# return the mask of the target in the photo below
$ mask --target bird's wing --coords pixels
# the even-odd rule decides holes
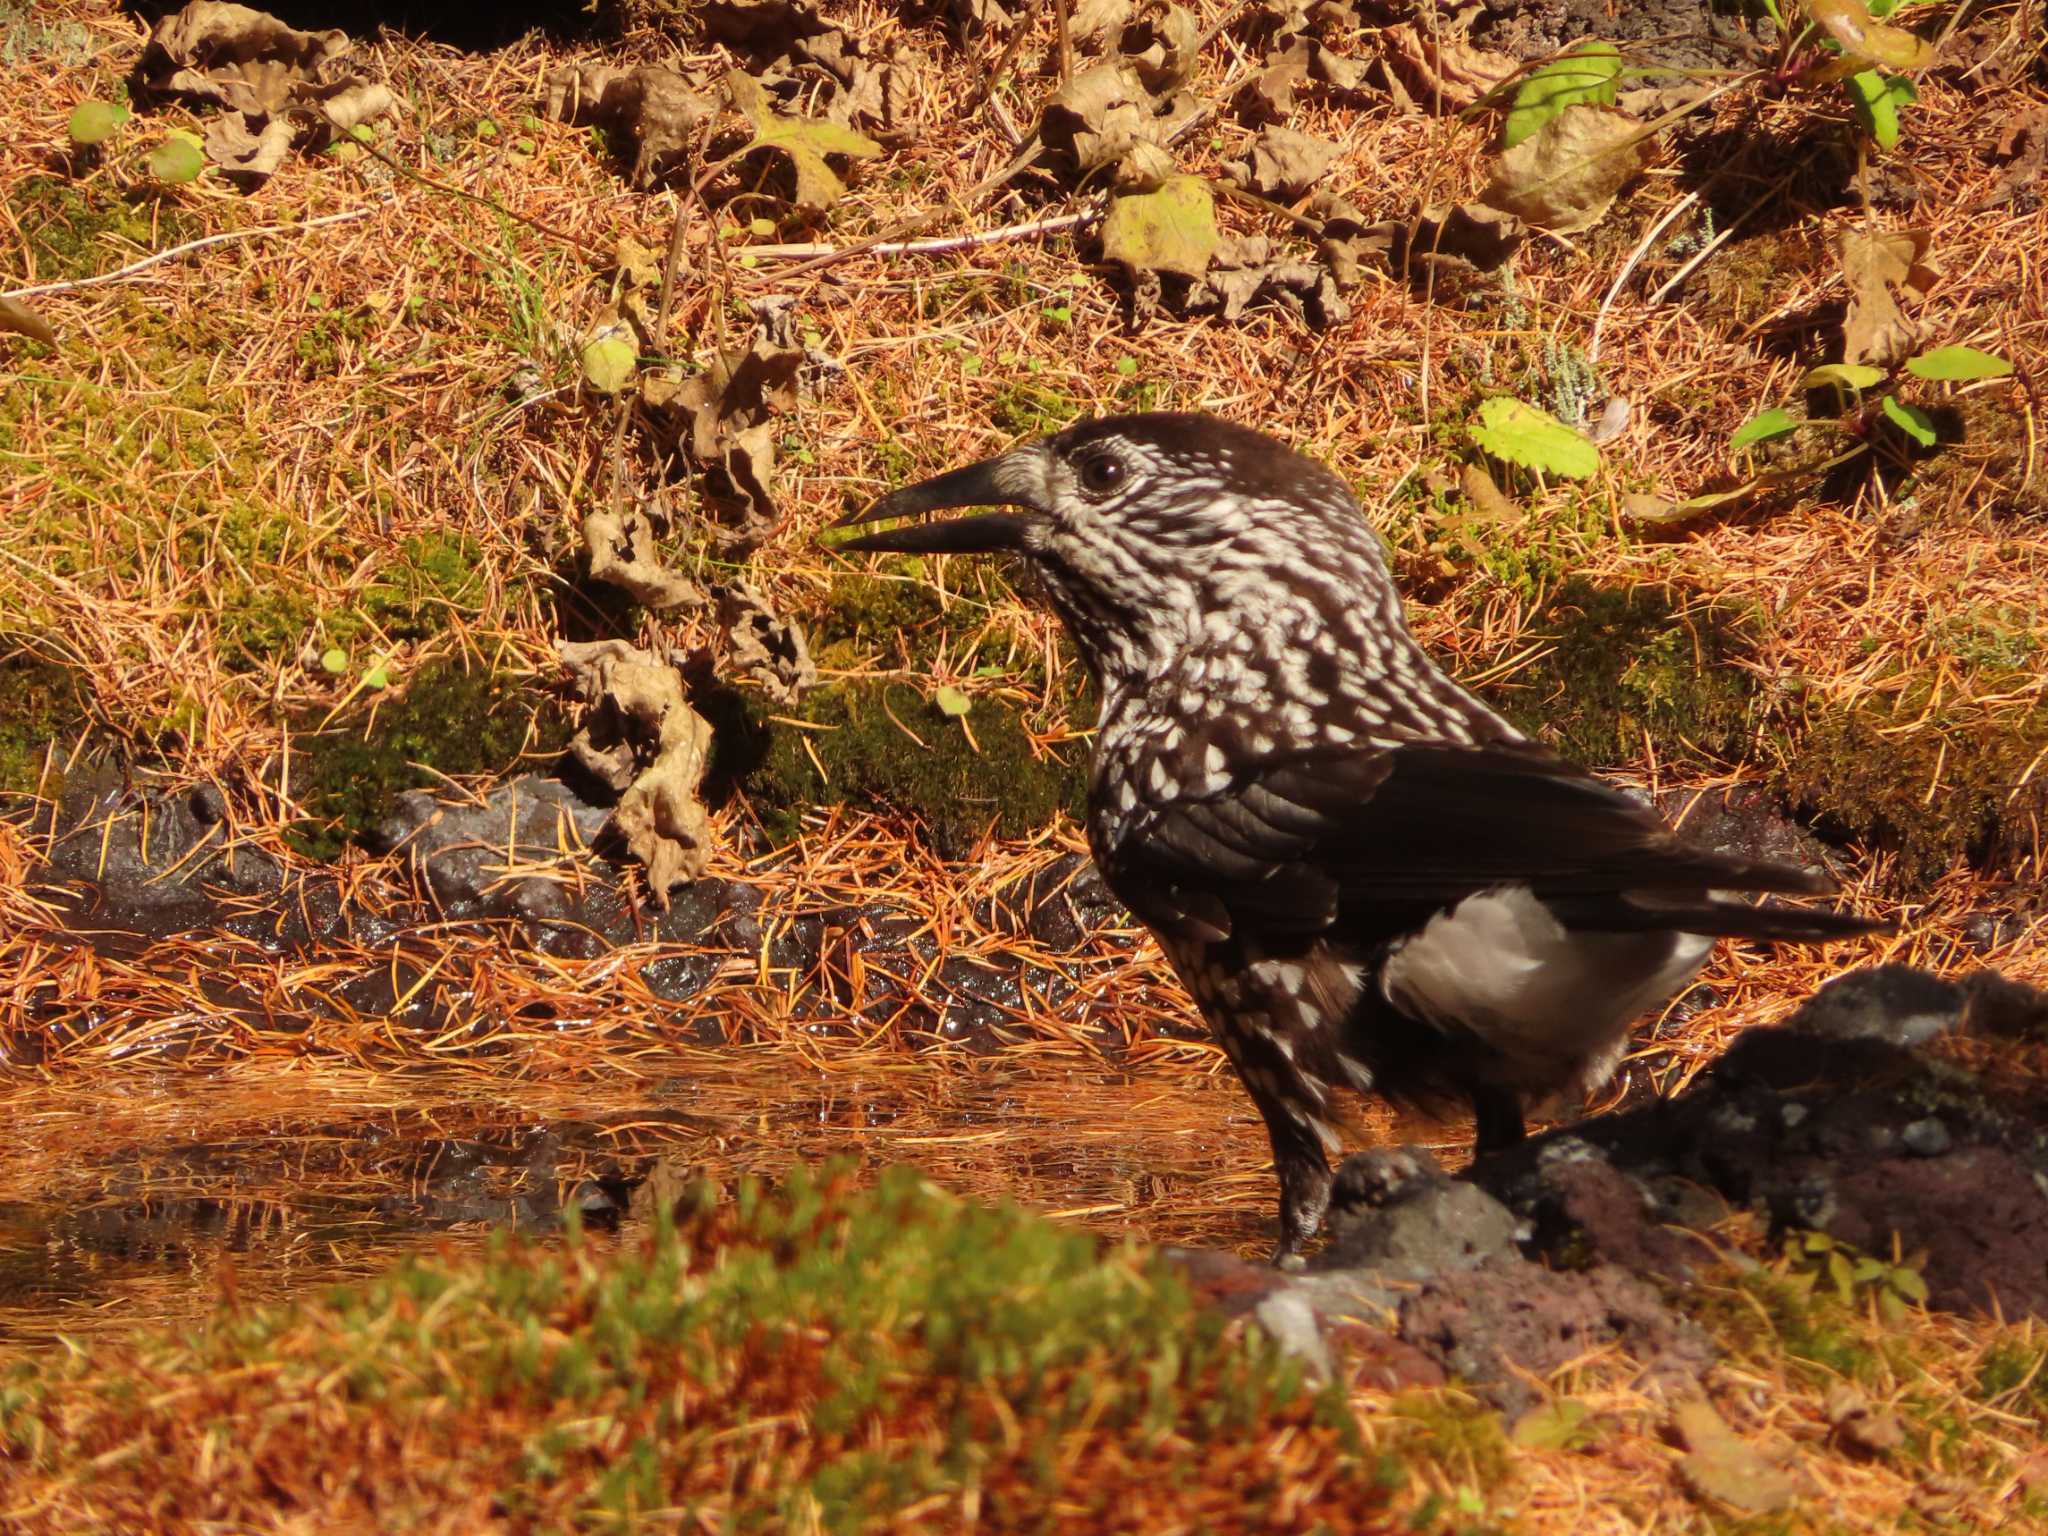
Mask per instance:
[[[1670,913],[1699,905],[1710,889],[1805,892],[1829,890],[1827,879],[1790,866],[1724,855],[1685,843],[1649,808],[1532,742],[1477,746],[1409,745],[1389,750],[1316,749],[1280,757],[1241,772],[1217,794],[1152,802],[1142,824],[1111,853],[1109,875],[1142,918],[1181,937],[1216,941],[1248,923],[1264,932],[1314,933],[1346,917],[1431,911],[1493,886],[1520,884],[1575,911],[1574,926],[1675,926]],[[1621,900],[1624,894],[1674,899],[1654,917]]]

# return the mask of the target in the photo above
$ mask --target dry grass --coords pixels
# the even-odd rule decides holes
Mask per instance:
[[[856,567],[819,549],[818,530],[887,486],[1002,447],[1029,421],[1149,405],[1212,410],[1280,433],[1339,467],[1390,539],[1422,639],[1459,674],[1505,686],[1555,650],[1544,601],[1567,576],[1746,615],[1757,695],[1749,749],[1726,761],[1672,736],[1610,766],[1637,784],[1698,789],[1781,776],[1817,726],[1860,708],[1886,740],[1923,743],[1932,816],[1971,744],[2035,729],[2048,709],[2048,509],[2038,387],[2048,320],[2039,198],[1998,199],[2000,134],[2043,99],[2038,73],[1999,93],[1932,76],[1884,173],[1919,189],[1911,212],[1858,205],[1813,98],[1737,92],[1718,104],[1719,164],[1662,158],[1601,229],[1526,249],[1510,284],[1445,303],[1369,274],[1345,324],[1318,334],[1279,314],[1126,328],[1118,291],[1059,235],[908,258],[720,265],[712,221],[692,213],[671,332],[701,358],[751,298],[782,297],[845,365],[786,421],[781,527],[745,568],[800,623],[828,618]],[[364,50],[408,105],[387,154],[520,217],[397,176],[380,160],[297,159],[251,198],[206,184],[125,201],[117,166],[83,179],[86,203],[127,210],[116,227],[68,241],[82,195],[47,170],[75,101],[111,94],[135,54],[136,23],[109,5],[57,0],[35,16],[78,40],[0,104],[0,233],[8,287],[110,269],[157,245],[304,221],[35,303],[67,339],[55,357],[0,335],[0,610],[11,638],[82,678],[92,726],[176,782],[219,785],[238,837],[284,856],[308,774],[290,724],[335,712],[367,732],[385,708],[358,680],[381,657],[401,687],[439,661],[549,686],[556,636],[611,622],[573,573],[580,518],[609,485],[612,416],[576,388],[575,343],[606,295],[603,254],[622,236],[664,246],[679,197],[629,192],[586,132],[534,120],[541,76],[576,49],[540,37],[484,55],[392,38]],[[1042,954],[976,910],[1081,841],[1067,824],[942,861],[894,815],[821,805],[791,847],[763,852],[744,795],[720,811],[717,874],[759,887],[764,928],[879,901],[910,915],[952,956],[1034,958],[1075,984],[1057,1005],[1022,999],[993,1062],[948,1047],[934,977],[902,977],[925,1001],[878,1025],[819,1002],[862,998],[874,979],[858,932],[835,936],[816,974],[721,950],[714,979],[680,1008],[651,989],[645,967],[694,953],[650,943],[583,960],[538,954],[510,929],[479,923],[283,954],[250,936],[81,942],[81,915],[30,891],[38,835],[0,821],[0,1038],[38,1046],[3,1102],[18,1135],[0,1199],[91,1203],[149,1151],[387,1115],[465,1129],[647,1106],[682,1107],[712,1123],[637,1140],[731,1175],[851,1147],[1116,1234],[1253,1249],[1264,1243],[1263,1137],[1148,940],[1099,932],[1075,955]],[[1822,360],[1844,296],[1833,243],[1862,222],[1930,227],[1943,281],[1916,313],[1931,336],[2008,355],[2021,377],[1957,390],[1969,435],[1914,472],[1818,482],[1654,538],[1622,523],[1624,493],[1690,494],[1726,475],[1727,434]],[[1705,979],[1721,1000],[1658,1035],[1636,1066],[1667,1092],[1841,968],[1882,958],[2048,983],[2038,831],[1992,863],[1919,878],[1876,845],[1844,853],[1850,900],[1901,920],[1897,938],[1775,954],[1725,946]],[[939,234],[992,232],[1073,207],[1069,191],[1028,178],[974,210],[964,194],[1008,162],[1042,80],[1026,74],[971,112],[979,75],[936,31],[865,2],[833,9],[862,38],[912,48],[924,137],[870,169],[818,238],[846,245],[931,214]],[[1814,1528],[1870,1525],[1931,1499],[1930,1477],[1968,1476],[1967,1515],[2013,1508],[2029,1410],[1961,1405],[1955,1465],[1854,1462],[1827,1445],[1824,1380],[1762,1344],[1726,1372],[1722,1405],[1755,1404],[1743,1432],[1782,1431],[1824,1496]],[[1519,488],[1526,522],[1467,543],[1461,515],[1425,486],[1467,455],[1461,426],[1482,393],[1511,392],[1553,407],[1598,328],[1600,380],[1634,409],[1596,484]],[[877,647],[827,669],[827,682],[886,676],[1013,706],[1045,751],[1074,755],[1057,625],[998,581],[939,563],[911,581],[944,594],[935,660]],[[1515,1452],[1516,1506],[1529,1529],[1706,1528],[1680,1495],[1661,1408],[1610,1360],[1552,1383],[1614,1427],[1593,1452]],[[1469,196],[1483,183],[1489,125],[1309,98],[1292,125],[1345,146],[1328,180],[1377,216]],[[1695,208],[1649,245],[1629,285],[1615,280],[1645,231],[1704,179],[1709,201],[1752,220],[1669,304],[1646,303],[1702,234]],[[1928,1395],[1952,1399],[2015,1330],[1930,1320],[1914,1337]],[[232,1261],[252,1300],[369,1266],[379,1244],[305,1264],[280,1241]],[[405,609],[380,598],[422,552],[461,552],[460,598]],[[339,875],[367,913],[412,894],[405,871],[352,849]],[[118,1316],[191,1316],[198,1287],[124,1279]],[[1259,60],[1228,31],[1203,55],[1195,87],[1222,98]],[[1181,146],[1187,168],[1212,173],[1253,137],[1226,114]],[[710,616],[633,617],[631,635],[688,650],[719,645]],[[279,1237],[299,1231],[289,1169],[248,1177],[231,1198],[275,1202]],[[2038,6],[1990,6],[1986,34],[2024,43]],[[686,526],[672,556],[707,577],[730,569]],[[347,984],[383,973],[392,1006],[353,1008]],[[605,57],[671,58],[671,46],[640,32]],[[330,643],[348,652],[339,678],[314,663]],[[1370,1134],[1416,1134],[1372,1110]],[[1448,1493],[1484,1480],[1433,1468]],[[1972,922],[2015,914],[1989,943]]]

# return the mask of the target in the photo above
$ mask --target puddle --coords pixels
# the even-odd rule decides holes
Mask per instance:
[[[143,1322],[193,1319],[225,1302],[245,1307],[384,1268],[408,1250],[479,1242],[496,1226],[552,1231],[572,1204],[598,1234],[627,1222],[632,1188],[658,1157],[724,1181],[850,1155],[870,1169],[911,1162],[947,1186],[987,1200],[1009,1198],[1110,1236],[1263,1252],[1271,1193],[1263,1129],[1234,1082],[1175,1065],[1131,1072],[840,1051],[824,1059],[756,1048],[673,1054],[664,1077],[559,1085],[394,1080],[367,1073],[273,1067],[98,1085],[39,1085],[0,1096],[12,1146],[0,1179],[0,1340],[15,1346]]]

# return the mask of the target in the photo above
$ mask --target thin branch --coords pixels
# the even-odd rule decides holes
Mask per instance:
[[[0,292],[0,298],[18,298],[73,291],[124,280],[159,264],[202,249],[226,243],[280,233],[304,231],[359,220],[394,200],[393,194],[387,193],[377,199],[374,205],[289,224],[280,224],[219,233],[160,250],[114,271],[87,277],[18,288]]]
[[[817,244],[793,244],[750,248],[743,254],[764,259],[836,259],[860,254],[887,257],[942,254],[1063,231],[1085,223],[1098,212],[1102,198],[1096,198],[1083,210],[977,233],[907,241],[879,242],[838,248]]]

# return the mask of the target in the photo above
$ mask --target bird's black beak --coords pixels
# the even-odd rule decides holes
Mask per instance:
[[[885,495],[864,511],[848,515],[834,526],[841,527],[914,517],[927,512],[961,507],[1004,506],[1024,508],[1022,512],[991,512],[972,516],[904,525],[859,536],[834,547],[849,552],[886,552],[910,554],[1001,553],[1023,550],[1027,531],[1043,520],[1043,461],[1035,448],[1028,447],[939,475]]]

